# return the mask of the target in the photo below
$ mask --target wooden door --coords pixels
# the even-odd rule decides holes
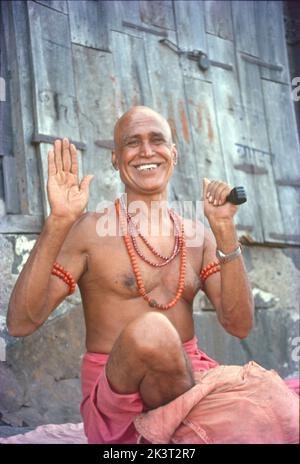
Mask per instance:
[[[162,113],[169,121],[179,153],[179,161],[169,188],[170,200],[201,200],[203,177],[224,180],[233,185],[245,185],[249,201],[240,207],[235,220],[241,236],[253,243],[283,243],[296,244],[300,241],[299,218],[299,143],[291,95],[283,23],[282,6],[280,2],[159,1],[55,1],[27,2],[30,31],[35,111],[35,137],[39,144],[39,154],[44,185],[46,173],[45,160],[51,138],[68,136],[78,144],[82,161],[82,172],[96,174],[92,185],[89,209],[94,210],[101,201],[114,199],[123,189],[117,173],[111,167],[111,156],[113,127],[118,117],[132,106],[139,104],[147,105]],[[200,51],[209,57],[209,66],[205,70],[197,58]]]

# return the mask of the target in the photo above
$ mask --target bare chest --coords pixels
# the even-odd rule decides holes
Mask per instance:
[[[140,297],[135,276],[130,259],[122,238],[115,238],[107,240],[100,245],[95,244],[91,249],[88,256],[88,270],[85,275],[83,283],[86,288],[94,291],[98,290],[106,294],[112,294],[126,300]],[[147,294],[158,297],[163,296],[168,298],[175,296],[179,284],[180,272],[180,254],[178,254],[175,259],[165,266],[156,268],[146,263],[137,255],[136,259],[146,290]],[[200,287],[199,273],[201,269],[203,250],[200,246],[199,248],[187,248],[186,269],[184,278],[185,284],[182,298],[191,304],[195,295],[198,291]],[[149,254],[147,256],[154,261],[158,261],[154,257]]]

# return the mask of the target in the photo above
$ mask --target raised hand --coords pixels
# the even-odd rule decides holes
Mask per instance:
[[[228,184],[222,181],[210,181],[206,178],[204,178],[203,183],[203,191],[204,209],[204,213],[210,223],[212,220],[214,223],[218,222],[231,221],[238,209],[238,206],[231,203],[226,200],[226,198],[233,188]]]
[[[55,140],[53,150],[48,152],[48,181],[47,186],[48,198],[51,210],[51,214],[57,217],[70,219],[75,221],[83,212],[88,202],[89,190],[90,183],[94,176],[92,175],[86,175],[79,184],[78,175],[78,165],[76,147],[72,144],[70,144],[68,138],[61,140]]]

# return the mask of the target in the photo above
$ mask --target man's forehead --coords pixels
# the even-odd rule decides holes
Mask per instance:
[[[119,135],[123,138],[129,135],[133,135],[142,133],[159,133],[163,134],[170,133],[170,129],[166,120],[158,114],[150,112],[137,112],[132,114],[128,117],[123,119],[120,123],[118,128],[119,130]]]
[[[122,126],[128,126],[131,128],[132,126],[145,124],[150,125],[161,126],[165,124],[166,124],[166,122],[162,116],[153,112],[139,111],[138,111],[131,114],[124,118],[124,119],[121,123]]]
[[[124,141],[130,138],[136,138],[140,137],[145,134],[152,136],[161,136],[165,137],[167,135],[161,130],[151,130],[151,128],[149,126],[144,129],[146,130],[141,131],[140,132],[136,126],[131,131],[127,131],[121,135],[120,139]]]
[[[132,108],[120,117],[115,126],[114,131],[114,139],[116,147],[124,138],[141,132],[161,132],[168,139],[172,139],[171,129],[166,119],[154,110],[145,106],[137,106]]]

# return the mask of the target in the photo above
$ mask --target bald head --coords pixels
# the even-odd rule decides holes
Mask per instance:
[[[154,119],[161,124],[162,129],[163,129],[168,137],[169,143],[172,144],[172,136],[171,129],[167,120],[161,115],[157,112],[150,108],[146,106],[134,106],[120,117],[115,125],[114,130],[114,140],[115,148],[118,149],[120,145],[128,127],[133,127],[136,122],[137,126],[141,120]]]

